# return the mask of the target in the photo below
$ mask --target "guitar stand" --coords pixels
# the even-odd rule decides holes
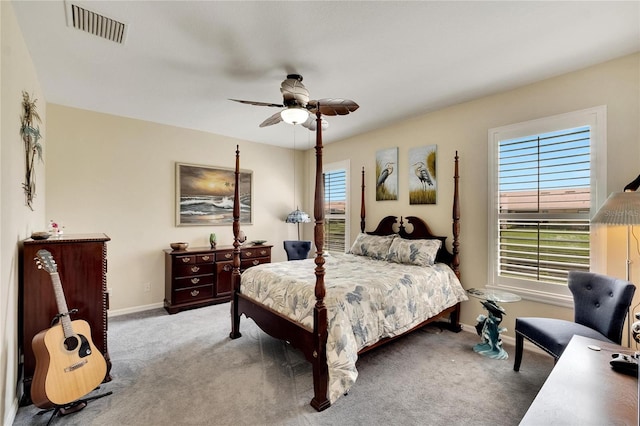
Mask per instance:
[[[49,426],[53,420],[56,415],[60,417],[75,413],[82,410],[87,406],[88,402],[94,400],[111,395],[114,392],[109,391],[104,393],[89,397],[80,399],[65,405],[57,405],[52,408],[40,411],[36,415],[42,415],[45,413],[52,411],[52,413],[46,425]]]

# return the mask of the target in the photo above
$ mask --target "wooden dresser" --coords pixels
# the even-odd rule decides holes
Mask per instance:
[[[231,281],[233,254],[233,246],[219,246],[213,249],[208,247],[190,248],[180,251],[165,249],[165,297],[164,304],[165,308],[171,315],[180,311],[230,301],[233,289]],[[271,246],[263,245],[241,246],[241,271],[258,264],[271,262]]]
[[[71,316],[71,320],[82,319],[89,323],[92,341],[105,357],[107,364],[107,373],[104,381],[111,381],[110,374],[111,364],[107,347],[107,320],[108,298],[106,278],[107,268],[107,249],[106,242],[111,239],[104,234],[69,234],[42,240],[26,239],[19,244],[20,275],[19,280],[19,349],[24,357],[22,367],[24,390],[20,400],[21,405],[31,404],[30,391],[33,374],[35,370],[35,358],[32,348],[32,339],[39,332],[51,327],[51,323],[58,312],[51,276],[44,270],[38,268],[34,259],[38,250],[44,249],[50,252],[55,262],[69,310],[78,309],[77,313]]]

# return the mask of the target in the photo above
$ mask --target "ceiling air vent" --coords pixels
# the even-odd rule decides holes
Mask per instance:
[[[125,39],[127,26],[123,23],[69,2],[65,2],[66,9],[67,25],[80,30],[97,36],[123,45]]]

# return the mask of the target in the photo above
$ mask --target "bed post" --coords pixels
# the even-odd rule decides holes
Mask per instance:
[[[459,238],[460,226],[459,222],[460,218],[459,193],[459,171],[458,167],[459,163],[458,151],[456,151],[454,159],[454,189],[452,215],[452,231],[453,235],[452,250],[453,258],[452,256],[451,266],[458,279],[460,279],[460,273],[459,266],[460,262],[459,255]],[[450,317],[449,329],[455,332],[459,332],[463,329],[460,323],[460,310],[461,304],[459,303],[455,306],[455,310],[451,312]]]
[[[238,296],[240,289],[240,244],[239,240],[240,226],[239,218],[240,214],[239,183],[239,176],[240,172],[239,161],[239,145],[237,145],[236,151],[235,174],[234,196],[233,219],[233,233],[234,237],[233,248],[233,256],[231,280],[233,291],[230,307],[231,311],[231,327],[230,338],[235,339],[242,336],[239,330],[240,322],[240,316],[238,310]]]
[[[362,173],[361,194],[361,211],[360,215],[361,219],[360,224],[361,232],[364,233],[366,225],[365,224],[366,211],[365,206],[365,169],[363,165],[362,169]]]
[[[458,151],[456,151],[454,159],[454,194],[453,199],[452,222],[453,241],[452,248],[453,258],[451,264],[454,271],[457,277],[460,278],[459,263],[460,265],[459,254],[459,237],[460,227],[459,223],[460,217],[459,194],[459,181],[458,164],[459,162]]]
[[[314,212],[315,223],[314,230],[314,239],[316,248],[315,269],[316,280],[315,291],[316,303],[314,309],[314,347],[312,367],[313,372],[314,396],[310,403],[318,412],[330,407],[330,401],[327,396],[329,379],[326,352],[326,346],[328,331],[327,311],[324,301],[326,291],[324,281],[325,270],[324,266],[325,260],[323,256],[324,234],[324,190],[322,144],[322,122],[320,108],[318,103],[316,111],[316,166]]]

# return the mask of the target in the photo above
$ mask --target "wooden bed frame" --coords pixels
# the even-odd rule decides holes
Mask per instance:
[[[326,354],[326,346],[328,331],[327,309],[324,303],[325,292],[324,269],[325,259],[323,255],[324,235],[324,194],[321,119],[320,108],[317,108],[316,153],[316,167],[314,213],[315,222],[314,235],[316,251],[315,264],[316,285],[315,290],[314,324],[312,329],[297,323],[285,316],[243,295],[240,291],[240,218],[239,185],[239,146],[236,151],[234,205],[233,216],[234,250],[232,280],[234,291],[231,302],[231,329],[230,338],[235,339],[241,337],[240,329],[240,316],[243,314],[254,321],[262,330],[271,336],[285,341],[302,352],[307,360],[312,364],[314,396],[310,403],[319,412],[329,407],[331,403],[328,397],[328,370]],[[427,225],[418,217],[406,217],[406,221],[414,228],[410,233],[406,231],[403,218],[398,222],[395,216],[387,216],[381,221],[375,230],[368,233],[374,235],[386,235],[397,233],[404,238],[411,239],[439,238],[443,243],[436,260],[449,264],[457,276],[460,277],[458,248],[459,244],[458,156],[456,151],[454,171],[453,230],[452,252],[448,251],[444,243],[446,238],[433,235]],[[445,315],[449,315],[448,328],[457,332],[461,330],[459,322],[460,302],[435,316],[425,321],[403,334],[404,335],[438,319]],[[365,233],[364,168],[362,174],[361,217],[361,231]],[[362,349],[360,354],[386,343],[400,336],[385,338],[373,345]],[[398,232],[393,232],[396,226],[400,227]]]

